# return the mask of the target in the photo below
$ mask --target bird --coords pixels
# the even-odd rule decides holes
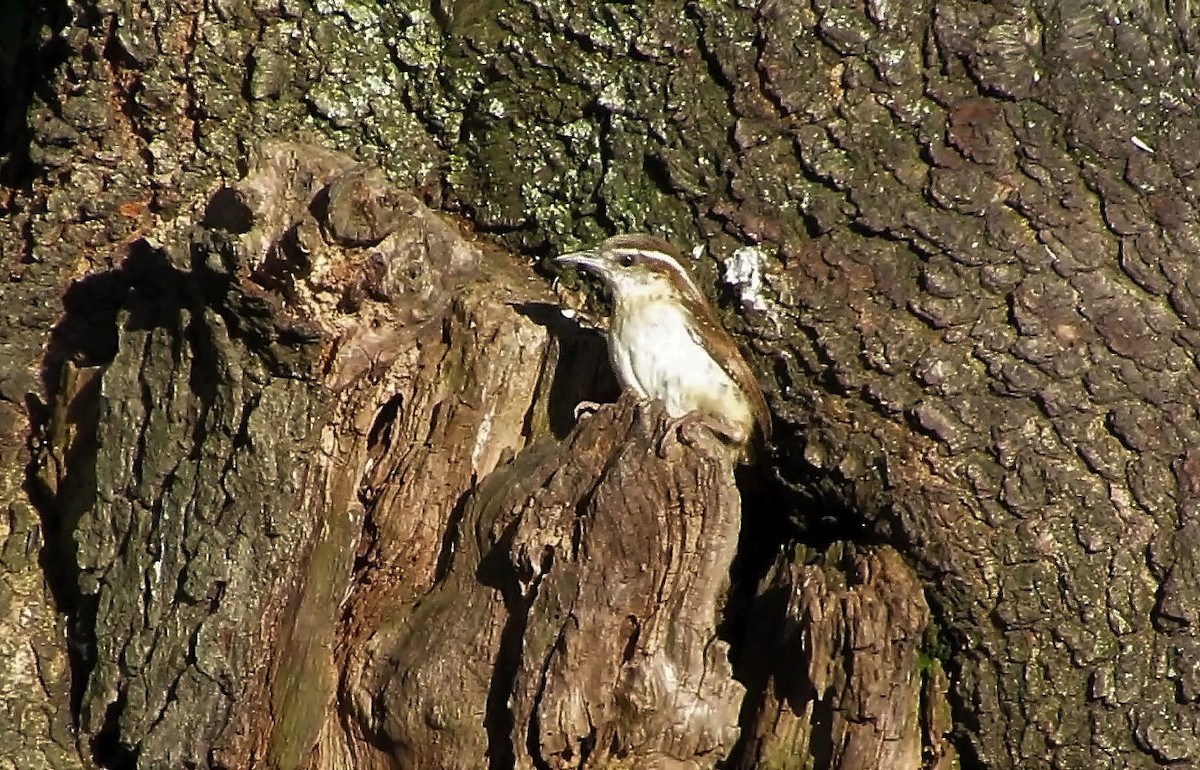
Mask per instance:
[[[726,441],[745,450],[745,457],[753,457],[753,447],[771,437],[771,416],[759,382],[727,331],[723,328],[709,302],[682,265],[680,252],[666,239],[653,235],[633,233],[612,236],[594,248],[563,254],[552,260],[558,265],[580,268],[602,279],[612,298],[612,314],[606,331],[609,359],[620,386],[643,402],[660,401],[673,422],[673,433],[690,422],[703,423]]]

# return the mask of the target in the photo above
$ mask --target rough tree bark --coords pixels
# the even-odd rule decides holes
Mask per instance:
[[[19,6],[0,42],[4,284],[0,285],[0,654],[0,761],[11,767],[335,767],[1142,768],[1200,763],[1199,412],[1200,285],[1195,10],[1086,4],[650,2],[619,4],[193,0],[87,1]],[[574,403],[615,397],[598,336],[567,321],[534,257],[633,228],[708,247],[695,264],[762,374],[776,420],[775,441],[757,470],[737,472],[719,445],[664,443],[656,408],[620,401],[575,424]]]

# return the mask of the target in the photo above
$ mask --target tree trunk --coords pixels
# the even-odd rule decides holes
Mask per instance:
[[[0,616],[0,755],[8,767],[551,768],[1146,768],[1200,763],[1198,500],[1200,496],[1200,246],[1194,14],[1185,3],[1166,7],[682,3],[485,5],[126,1],[17,8],[0,57],[2,254],[0,357]],[[618,399],[599,333],[560,312],[584,300],[532,261],[615,232],[648,229],[700,251],[693,267],[759,371],[775,417],[775,438],[754,467],[740,467],[715,438],[677,436],[657,405]],[[615,402],[576,420],[580,400]]]

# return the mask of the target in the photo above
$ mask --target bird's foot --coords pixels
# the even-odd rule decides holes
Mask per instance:
[[[691,447],[695,442],[695,437],[693,433],[699,413],[692,412],[677,418],[673,418],[668,421],[665,431],[657,446],[657,456],[664,459],[668,457],[669,451],[672,446],[685,444]]]
[[[732,425],[711,414],[694,410],[678,418],[672,418],[668,423],[664,434],[658,443],[657,452],[659,457],[666,458],[671,445],[677,444],[691,447],[697,444],[701,435],[700,431],[706,429],[721,439],[737,442],[742,432]]]
[[[580,401],[574,408],[574,419],[578,422],[581,417],[589,417],[597,411],[603,405],[599,402],[589,401]]]

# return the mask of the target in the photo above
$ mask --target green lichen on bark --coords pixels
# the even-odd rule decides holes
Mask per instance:
[[[531,3],[488,10],[460,7],[443,9],[439,34],[432,34],[433,19],[417,6],[402,12],[416,21],[406,27],[394,49],[410,73],[404,85],[410,101],[450,157],[447,178],[452,200],[471,211],[478,225],[503,231],[520,229],[526,239],[593,240],[614,230],[654,228],[694,236],[689,198],[707,196],[719,176],[714,153],[702,146],[725,133],[711,131],[713,119],[726,121],[725,92],[702,72],[693,23],[673,5],[650,8]]]

